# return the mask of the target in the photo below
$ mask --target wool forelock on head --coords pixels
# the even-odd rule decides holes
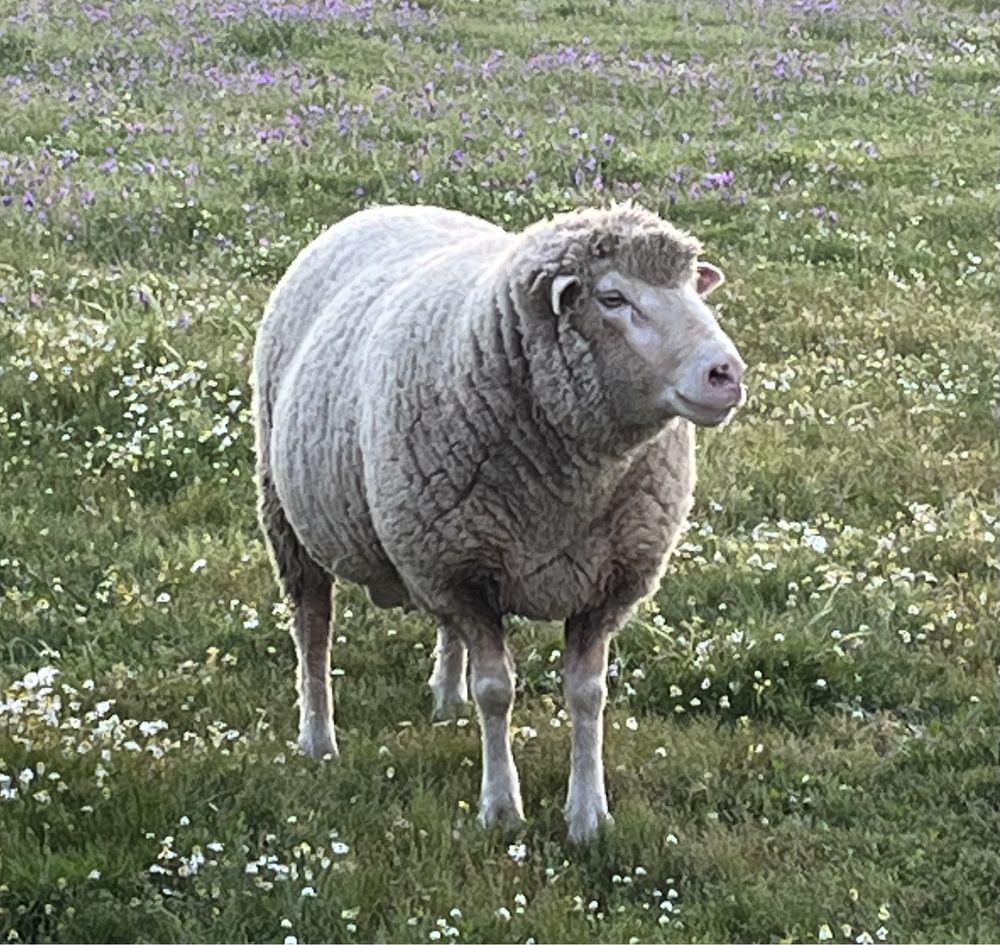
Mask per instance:
[[[538,275],[574,274],[587,281],[596,274],[614,268],[647,282],[662,286],[678,286],[693,276],[696,261],[702,248],[697,240],[651,212],[630,202],[603,209],[585,209],[557,216],[553,220],[537,223],[523,232],[524,248],[533,255]]]

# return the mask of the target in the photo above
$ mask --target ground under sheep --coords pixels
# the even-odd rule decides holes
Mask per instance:
[[[565,622],[564,692],[573,723],[566,816],[571,840],[584,841],[609,817],[601,752],[609,641],[657,584],[689,512],[695,483],[694,426],[721,424],[744,399],[744,363],[702,298],[723,280],[719,269],[699,260],[700,243],[641,207],[628,204],[565,214],[512,234],[484,220],[436,207],[383,207],[358,212],[330,228],[303,250],[273,292],[257,339],[254,384],[261,517],[282,585],[294,608],[299,671],[300,749],[315,756],[337,755],[328,664],[334,578],[362,583],[377,605],[420,609],[434,618],[440,628],[431,685],[436,713],[446,717],[467,703],[467,665],[482,732],[483,762],[480,819],[485,824],[524,817],[509,731],[515,686],[514,663],[505,639],[504,614]]]

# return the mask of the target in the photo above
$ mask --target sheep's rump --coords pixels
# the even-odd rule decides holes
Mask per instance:
[[[368,586],[376,603],[403,604],[409,600],[375,530],[365,486],[365,463],[360,440],[364,413],[374,413],[376,421],[388,402],[387,361],[400,360],[395,373],[414,379],[414,363],[406,363],[411,342],[435,337],[443,345],[475,283],[513,237],[487,221],[433,207],[383,207],[352,215],[323,233],[300,253],[271,296],[259,334],[255,363],[259,473],[270,477],[287,520],[311,558],[327,571]]]

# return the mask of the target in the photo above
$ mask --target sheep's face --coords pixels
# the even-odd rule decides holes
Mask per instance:
[[[591,286],[584,289],[573,276],[557,276],[553,283],[553,308],[558,312],[562,296],[575,281],[581,290],[580,329],[590,337],[595,346],[605,388],[611,394],[618,415],[625,421],[641,422],[678,415],[700,425],[720,425],[746,400],[743,380],[745,365],[731,339],[724,333],[703,298],[723,281],[722,273],[713,266],[699,262],[690,281],[671,287],[655,285],[613,267],[597,277]]]

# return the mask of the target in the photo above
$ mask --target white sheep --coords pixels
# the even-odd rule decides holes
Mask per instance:
[[[337,755],[329,675],[332,581],[339,576],[366,586],[375,604],[419,608],[438,621],[438,647],[430,682],[438,715],[452,714],[467,701],[466,658],[482,729],[483,762],[480,818],[483,825],[524,817],[509,733],[516,678],[502,620],[505,614],[565,622],[565,693],[573,724],[566,816],[572,841],[588,839],[608,816],[601,754],[609,640],[626,622],[638,601],[655,589],[690,508],[695,477],[693,425],[718,425],[743,401],[744,363],[701,298],[723,281],[718,269],[698,260],[699,244],[647,210],[621,205],[563,215],[515,234],[464,214],[428,206],[371,208],[340,221],[303,250],[275,289],[259,333],[255,364],[258,470],[262,519],[282,585],[295,609],[301,750],[316,756]]]

